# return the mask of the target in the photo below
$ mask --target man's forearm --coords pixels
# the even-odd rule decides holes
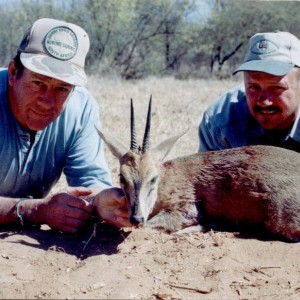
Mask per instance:
[[[19,205],[18,210],[21,217],[24,221],[29,222],[33,224],[38,224],[43,222],[40,216],[39,210],[43,204],[41,199],[27,199],[22,201]],[[17,204],[20,198],[12,198],[0,197],[0,225],[18,223],[17,212]]]
[[[16,205],[16,204],[19,199],[9,198],[4,197],[0,197],[0,224],[10,224],[15,223],[17,222]]]
[[[68,187],[63,190],[55,194],[52,194],[43,199],[32,199],[0,197],[0,225],[19,223],[22,224],[46,224],[53,228],[63,231],[70,232],[75,232],[86,223],[92,214],[93,210],[93,205],[89,201],[100,192],[104,187],[83,188],[85,187]]]

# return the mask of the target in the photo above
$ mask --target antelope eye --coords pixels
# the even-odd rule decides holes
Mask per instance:
[[[151,185],[155,184],[157,182],[158,178],[158,176],[156,176],[152,178],[150,182]]]

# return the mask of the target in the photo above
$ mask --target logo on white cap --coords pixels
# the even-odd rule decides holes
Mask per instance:
[[[73,31],[67,27],[60,26],[62,27],[57,27],[50,30],[47,34],[44,40],[44,44],[45,48],[50,55],[58,59],[63,60],[69,60],[74,57],[77,51],[78,47],[78,42],[77,37]]]
[[[254,44],[251,50],[253,54],[268,54],[273,52],[277,50],[278,48],[275,44],[268,40],[264,39],[265,40],[261,40]]]

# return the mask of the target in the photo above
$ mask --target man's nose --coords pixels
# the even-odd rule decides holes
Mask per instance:
[[[46,107],[52,107],[54,105],[55,101],[55,94],[53,90],[49,89],[45,89],[42,93],[40,97],[39,96],[40,104],[41,104]]]
[[[258,105],[262,107],[267,107],[273,104],[272,98],[269,93],[263,92],[261,92],[257,98],[257,105]]]

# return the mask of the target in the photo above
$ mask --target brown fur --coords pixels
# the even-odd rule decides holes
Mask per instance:
[[[100,135],[120,162],[120,169],[121,185],[128,199],[128,207],[129,217],[133,225],[162,230],[169,233],[186,231],[191,228],[199,230],[205,230],[211,228],[230,230],[264,230],[280,238],[291,241],[300,241],[300,158],[299,153],[286,149],[269,146],[250,146],[225,150],[202,153],[181,157],[162,163],[166,155],[182,135],[168,139],[153,149],[144,153],[128,151],[126,147],[113,137],[98,130]]]
[[[146,225],[148,227],[161,229],[168,232],[174,232],[186,227],[195,225],[204,221],[217,222],[221,228],[229,225],[235,228],[248,227],[261,227],[274,234],[292,241],[300,241],[300,161],[298,153],[280,148],[264,146],[249,146],[240,148],[196,154],[171,160],[161,165],[160,170],[160,180],[157,200],[154,208]]]

